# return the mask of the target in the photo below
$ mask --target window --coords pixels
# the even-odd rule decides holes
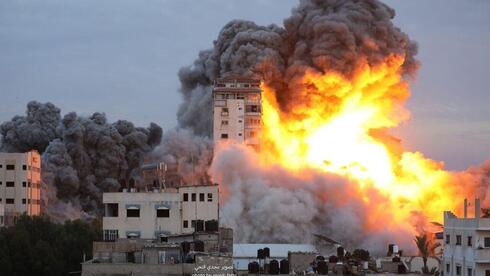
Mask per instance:
[[[106,204],[106,212],[105,216],[108,217],[118,217],[118,204],[116,203],[110,203]]]
[[[15,182],[11,181],[7,181],[6,183],[6,187],[14,187],[15,186]]]
[[[15,165],[6,165],[6,170],[15,170]]]
[[[0,168],[3,168],[3,166],[4,165],[0,164]]]
[[[490,276],[490,270],[485,270],[485,276]]]
[[[222,135],[221,133],[221,138],[224,139],[228,139],[228,134],[224,133]]]
[[[32,182],[28,181],[27,186],[30,187],[31,187],[31,183]]]
[[[196,193],[192,193],[191,195],[191,199],[194,203],[196,200]]]
[[[195,228],[196,224],[196,220],[191,220],[191,227],[194,228]]]
[[[22,204],[26,204],[26,199],[24,197],[22,200]]]
[[[157,209],[157,217],[169,217],[169,209]]]
[[[472,276],[472,268],[469,268],[467,269],[468,273],[467,275],[470,276]]]
[[[450,272],[450,265],[448,262],[446,265],[446,271],[448,274],[449,276],[450,274],[449,275]]]
[[[127,217],[140,217],[140,210],[138,209],[127,209]]]
[[[188,222],[189,221],[185,220],[183,222],[183,228],[188,228]]]
[[[461,266],[457,265],[456,268],[456,275],[461,275]]]
[[[222,126],[227,126],[228,124],[228,120],[222,120],[221,123]]]
[[[446,244],[450,244],[450,235],[446,235],[446,242],[445,240]]]
[[[490,247],[490,237],[485,237],[484,240],[484,247]]]
[[[204,193],[200,193],[199,196],[199,200],[200,202],[204,202],[205,200],[205,194]]]
[[[211,193],[209,193],[207,194],[208,202],[212,202],[213,198],[213,194]]]
[[[246,112],[260,112],[260,106],[258,105],[246,105]]]
[[[23,181],[22,184],[23,187],[26,187],[27,186],[27,182],[25,181]]]
[[[238,123],[242,123],[243,121],[242,120],[238,120]]]
[[[242,133],[238,133],[238,136],[242,136]]]
[[[224,116],[228,116],[229,109],[225,107],[223,107],[222,110],[221,115]]]
[[[24,171],[27,170],[27,166],[26,165],[22,165],[22,168]]]
[[[186,202],[188,201],[188,193],[184,193],[183,196],[183,201]]]
[[[2,185],[2,181],[0,181],[0,187]]]
[[[456,245],[461,245],[462,241],[462,239],[461,235],[456,235]]]
[[[472,246],[472,236],[468,236],[467,239],[467,244],[468,246]]]
[[[15,202],[13,198],[7,198],[6,200],[6,204],[14,204],[14,202]]]
[[[104,239],[106,241],[114,241],[118,239],[119,238],[118,231],[119,230],[104,230],[103,240]]]

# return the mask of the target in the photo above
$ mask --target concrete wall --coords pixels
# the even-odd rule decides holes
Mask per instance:
[[[145,276],[168,275],[179,275],[206,274],[232,274],[232,261],[231,257],[223,257],[201,256],[197,258],[197,259],[195,264],[132,264],[127,263],[123,264],[101,263],[97,263],[87,262],[82,264],[82,276],[117,276],[122,275]]]
[[[308,252],[289,252],[288,255],[290,273],[296,272],[297,273],[301,273],[305,271],[310,265],[310,263],[314,261],[317,254],[318,253]]]
[[[0,153],[0,203],[5,205],[6,224],[13,224],[14,218],[23,213],[30,215],[39,215],[41,211],[40,193],[41,177],[41,159],[37,150],[24,153]],[[14,183],[14,187],[7,187],[7,183]],[[8,170],[7,166],[14,166],[14,170]]]

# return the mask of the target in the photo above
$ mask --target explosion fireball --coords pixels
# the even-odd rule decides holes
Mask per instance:
[[[441,222],[443,210],[455,210],[459,202],[453,200],[458,197],[457,191],[447,185],[451,182],[449,173],[443,170],[443,164],[424,158],[423,154],[403,151],[399,143],[387,133],[387,129],[394,127],[409,118],[409,112],[402,107],[409,94],[408,84],[401,74],[401,68],[405,57],[392,55],[379,65],[371,66],[364,62],[357,68],[351,80],[335,72],[324,74],[306,71],[296,86],[304,100],[292,106],[289,112],[282,112],[277,103],[273,89],[264,84],[263,123],[261,158],[264,166],[277,163],[301,175],[304,168],[310,168],[344,176],[357,183],[356,192],[363,201],[367,210],[376,210],[378,202],[369,200],[372,187],[389,200],[389,205],[377,210],[376,216],[382,216],[392,223],[414,229],[409,223],[414,211],[421,211],[429,221]],[[368,229],[379,226],[367,224]]]
[[[301,0],[281,25],[261,26],[249,21],[233,20],[224,26],[211,49],[201,51],[192,66],[185,67],[179,72],[183,101],[178,113],[179,126],[190,129],[198,136],[212,136],[212,80],[231,74],[261,79],[263,92],[261,148],[258,153],[243,146],[229,144],[215,148],[210,168],[200,169],[208,172],[212,179],[221,185],[222,199],[220,218],[222,223],[235,229],[235,240],[239,242],[312,242],[315,234],[323,234],[341,242],[348,248],[361,247],[383,252],[387,243],[396,242],[407,250],[413,249],[413,234],[429,230],[432,221],[441,222],[444,209],[458,213],[464,197],[479,197],[487,205],[490,162],[463,172],[445,172],[443,163],[430,160],[420,153],[405,151],[399,139],[390,134],[391,130],[410,118],[410,112],[403,106],[410,95],[409,83],[420,65],[416,58],[417,44],[393,24],[394,10],[377,0]]]

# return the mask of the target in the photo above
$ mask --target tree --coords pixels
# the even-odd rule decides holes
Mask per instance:
[[[430,272],[427,266],[427,261],[429,256],[434,256],[437,248],[440,247],[440,244],[433,241],[435,240],[431,239],[430,239],[426,232],[423,234],[415,237],[414,241],[418,249],[419,253],[419,254],[423,259],[423,263],[424,265],[422,271],[425,274],[430,274]],[[435,274],[436,270],[432,272]]]
[[[92,247],[92,241],[101,239],[102,233],[100,221],[87,222],[79,220],[72,221],[68,221],[63,224],[58,224],[51,222],[49,218],[44,216],[34,217],[30,217],[25,215],[20,217],[15,225],[7,228],[0,228],[0,276],[7,275],[17,276],[30,275],[49,276],[66,275],[70,272],[81,270],[81,263],[84,253],[91,259]]]

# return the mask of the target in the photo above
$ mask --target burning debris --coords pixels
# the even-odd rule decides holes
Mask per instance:
[[[108,123],[104,113],[95,113],[89,117],[82,117],[73,112],[66,114],[62,119],[60,109],[50,103],[30,102],[27,107],[27,116],[16,116],[11,121],[3,123],[0,127],[3,151],[23,151],[31,149],[36,149],[42,153],[43,179],[47,190],[42,193],[44,200],[48,202],[48,214],[61,220],[80,216],[80,210],[90,214],[99,214],[101,210],[100,206],[103,191],[114,191],[120,188],[120,179],[128,179],[137,175],[145,154],[149,153],[161,141],[162,129],[157,125],[152,123],[148,128],[135,127],[131,122],[121,120],[114,123]]]

